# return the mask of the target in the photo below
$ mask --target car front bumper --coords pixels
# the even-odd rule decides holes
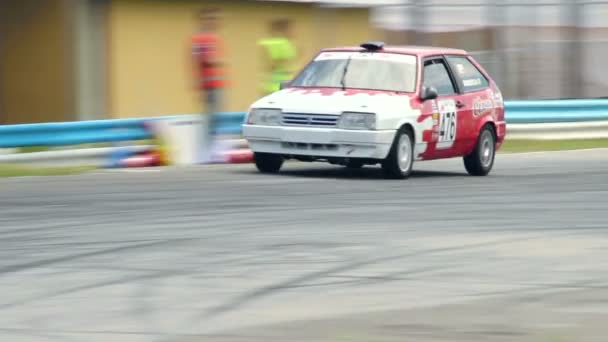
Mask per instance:
[[[332,128],[320,128],[281,126],[262,126],[245,124],[243,128],[243,134],[253,152],[272,153],[286,155],[320,157],[384,159],[389,153],[396,131],[392,130],[367,131],[361,130],[347,130]]]

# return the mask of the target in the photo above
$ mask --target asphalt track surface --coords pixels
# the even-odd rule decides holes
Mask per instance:
[[[588,151],[499,155],[489,177],[468,177],[459,159],[418,163],[410,180],[384,180],[376,167],[354,171],[322,164],[290,164],[277,176],[259,175],[251,165],[154,169],[148,172],[97,172],[73,176],[0,179],[0,341],[521,341],[607,341],[608,330],[608,149]]]

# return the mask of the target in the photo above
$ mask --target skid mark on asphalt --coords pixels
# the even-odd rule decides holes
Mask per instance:
[[[418,165],[425,171],[408,181],[382,181],[378,170],[364,170],[362,175],[343,173],[341,169],[303,165],[303,176],[291,176],[289,172],[299,173],[299,166],[288,166],[286,176],[268,177],[233,166],[144,173],[118,173],[61,178],[42,178],[13,183],[0,181],[2,214],[0,218],[0,256],[4,263],[35,266],[0,278],[0,290],[4,295],[4,328],[28,328],[32,333],[57,332],[76,341],[150,341],[161,337],[134,333],[168,333],[166,339],[191,331],[218,331],[295,319],[304,319],[380,309],[445,304],[455,300],[470,301],[481,296],[509,296],[530,293],[526,300],[535,301],[549,291],[566,288],[594,290],[606,285],[606,226],[601,224],[606,215],[608,155],[579,154],[499,158],[495,174],[484,178],[448,176],[440,172],[464,174],[461,160]],[[158,241],[169,241],[179,237],[190,242],[139,248],[63,261],[66,256]],[[473,243],[508,241],[513,236],[534,241],[475,248]],[[26,330],[0,333],[1,340],[27,339]],[[226,310],[215,319],[204,314],[222,308]],[[424,253],[452,248],[451,252]],[[500,312],[501,305],[490,308]]]
[[[8,266],[0,267],[0,276],[4,276],[10,273],[20,272],[25,270],[47,266],[60,263],[73,261],[80,259],[128,251],[164,245],[181,243],[190,241],[188,239],[175,239],[171,240],[167,240],[151,242],[149,243],[135,244],[123,246],[100,250],[91,252],[74,254],[70,255],[31,262],[10,265]]]
[[[164,269],[156,271],[149,269],[122,269],[118,267],[105,268],[108,270],[117,271],[137,272],[142,274],[115,278],[98,282],[61,289],[57,291],[53,291],[30,297],[0,304],[0,309],[7,309],[24,305],[41,300],[46,300],[55,297],[66,295],[73,295],[80,292],[106,287],[135,282],[180,276],[189,276],[195,274],[205,277],[203,269],[210,266],[210,262],[191,268],[182,268],[178,270],[172,269]],[[238,262],[250,260],[251,256],[239,256],[226,259],[221,259],[216,262],[217,266],[225,266],[232,265]],[[67,267],[65,271],[74,272],[81,270],[78,267]],[[198,257],[209,257],[209,253],[198,255]],[[102,270],[104,267],[94,266],[96,271]]]
[[[127,336],[132,335],[160,337],[185,337],[194,336],[198,337],[205,336],[200,334],[174,333],[169,333],[157,331],[126,331],[104,330],[74,330],[52,329],[30,329],[8,328],[0,327],[0,331],[11,333],[22,333],[34,336],[39,336],[52,337],[64,341],[69,337],[65,335],[98,335],[105,336],[105,338],[110,338],[110,336]],[[80,338],[74,337],[75,341],[82,341]],[[61,335],[59,336],[53,336],[55,335]]]
[[[274,294],[279,291],[295,287],[303,283],[320,279],[339,273],[347,271],[351,271],[366,266],[399,259],[414,257],[424,254],[429,254],[453,252],[465,249],[473,249],[512,243],[527,240],[534,237],[525,237],[523,238],[513,238],[487,242],[440,248],[435,248],[419,251],[358,261],[336,266],[331,268],[298,276],[294,278],[264,287],[252,290],[227,301],[221,305],[210,309],[195,319],[198,321],[202,319],[214,318],[219,315],[224,314],[242,307],[255,300]]]

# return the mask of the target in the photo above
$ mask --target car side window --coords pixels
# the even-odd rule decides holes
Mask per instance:
[[[448,56],[447,58],[454,73],[459,80],[461,86],[464,92],[470,92],[484,89],[488,87],[489,83],[485,76],[478,70],[476,66],[469,61],[468,58],[461,56]]]
[[[451,95],[456,94],[456,89],[451,79],[447,68],[444,61],[441,59],[436,59],[434,60],[429,60],[425,61],[424,70],[424,80],[423,85],[428,87],[431,86],[437,89],[438,95]]]

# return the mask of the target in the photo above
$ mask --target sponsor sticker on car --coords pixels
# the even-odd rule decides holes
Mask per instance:
[[[473,106],[473,114],[476,118],[483,115],[492,113],[494,110],[494,102],[490,99],[482,99],[478,98],[474,101]]]

